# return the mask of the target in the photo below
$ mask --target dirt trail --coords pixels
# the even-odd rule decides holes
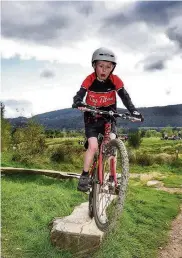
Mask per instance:
[[[158,258],[182,258],[182,206],[181,204],[180,211],[180,212],[177,217],[172,223],[172,225],[171,229],[169,233],[169,240],[167,246],[166,246],[160,250]]]

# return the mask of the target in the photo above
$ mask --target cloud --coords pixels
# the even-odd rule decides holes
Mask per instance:
[[[143,21],[150,25],[165,26],[169,24],[172,18],[176,16],[177,13],[180,17],[180,11],[182,7],[182,3],[179,1],[137,1],[134,5],[132,16],[135,21]]]
[[[45,69],[40,73],[40,77],[46,78],[50,78],[55,77],[55,73],[51,70],[49,69]]]
[[[180,88],[182,59],[181,49],[182,21],[181,15],[182,11],[182,2],[166,1],[129,1],[124,1],[18,1],[2,1],[2,31],[1,46],[2,60],[6,58],[6,64],[2,61],[2,82],[3,88],[2,97],[6,100],[26,100],[33,104],[33,114],[41,113],[56,109],[70,107],[72,103],[73,96],[79,88],[85,76],[92,72],[91,63],[91,55],[95,49],[104,46],[112,49],[117,55],[118,64],[115,71],[123,80],[127,89],[136,105],[148,106],[180,103],[181,99],[178,88]],[[6,108],[17,114],[16,105],[11,105]],[[173,86],[170,95],[165,93],[164,87]],[[27,105],[22,103],[18,109],[25,113]],[[160,90],[160,97],[155,95]],[[145,95],[141,99],[141,92]],[[165,98],[160,99],[164,94]]]
[[[65,44],[70,44],[71,46],[73,40],[78,40],[85,37],[85,32],[87,28],[87,22],[84,22],[92,12],[93,8],[92,1],[86,2],[47,1],[17,2],[10,2],[2,1],[2,36],[5,38],[20,40],[24,42],[33,42],[37,44],[43,44],[49,46],[62,46]]]
[[[5,117],[7,117],[6,113],[7,115],[8,113],[8,118],[22,116],[30,117],[32,112],[32,107],[33,107],[31,102],[26,100],[21,100],[9,99],[5,99],[0,101],[5,105]]]
[[[32,56],[40,60],[56,60],[60,62],[77,62],[78,58],[82,64],[88,56],[88,51],[93,51],[94,49],[103,45],[116,49],[124,53],[132,53],[136,56],[143,55],[142,59],[148,58],[153,51],[162,48],[169,48],[171,41],[177,47],[181,46],[181,32],[179,20],[182,9],[182,5],[179,1],[175,2],[165,1],[141,1],[129,2],[125,1],[121,3],[115,2],[112,3],[95,1],[40,1],[24,2],[2,1],[2,54],[4,58],[6,57],[20,53],[21,58],[31,58]],[[160,41],[164,34],[168,40]],[[172,48],[170,57],[176,52]],[[9,46],[7,51],[5,46]],[[143,64],[144,71],[146,66]],[[166,58],[163,62],[167,62]],[[136,63],[140,61],[136,59]]]
[[[178,20],[177,24],[172,26],[168,28],[166,33],[170,40],[171,40],[177,43],[180,49],[181,52],[182,48],[182,18],[179,20]]]
[[[144,70],[148,71],[159,70],[163,70],[165,66],[164,61],[160,60],[161,61],[157,61],[150,64],[144,64]]]
[[[137,1],[127,6],[124,10],[119,9],[114,13],[112,13],[103,19],[102,26],[99,31],[103,36],[107,42],[111,41],[108,36],[112,31],[113,38],[112,42],[115,41],[116,46],[120,41],[120,48],[127,52],[131,51],[136,54],[137,53],[143,54],[145,61],[138,60],[139,64],[143,63],[143,70],[151,71],[154,69],[161,70],[165,68],[168,61],[171,60],[173,55],[179,55],[179,46],[181,49],[182,43],[182,20],[181,16],[182,10],[182,2],[178,1]],[[158,57],[155,61],[154,55]]]
[[[151,53],[148,54],[144,59],[139,61],[137,64],[137,66],[139,66],[143,65],[143,70],[146,71],[153,71],[157,70],[160,71],[165,69],[166,67],[167,69],[167,64],[168,62],[173,60],[174,56],[177,54],[178,50],[178,48],[173,43],[169,44],[166,43],[164,46],[158,47],[156,50],[155,47],[152,49],[151,48]]]
[[[7,2],[3,1],[2,4],[2,36],[9,38],[13,38],[25,41],[31,41],[41,43],[57,38],[59,32],[61,35],[61,31],[66,29],[69,25],[69,19],[67,19],[66,14],[58,15],[58,12],[55,12],[55,15],[53,15],[53,10],[50,9],[50,13],[48,13],[48,5],[44,2],[36,2],[32,1],[31,4],[27,2]]]

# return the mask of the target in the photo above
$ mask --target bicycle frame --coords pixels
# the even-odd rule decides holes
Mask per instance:
[[[98,175],[99,181],[102,186],[103,183],[103,177],[102,164],[103,156],[104,146],[109,143],[110,139],[111,127],[111,122],[106,122],[105,124],[105,128],[104,137],[102,142],[100,146],[98,162]],[[117,185],[116,170],[114,157],[112,157],[110,161],[111,175],[112,176],[113,176],[116,187]]]
[[[103,183],[103,178],[102,163],[104,147],[107,143],[108,144],[111,139],[110,140],[111,126],[111,122],[106,122],[105,124],[105,128],[104,137],[99,147],[99,154],[97,160],[95,157],[90,170],[89,174],[92,176],[94,172],[94,169],[97,167],[98,179],[100,184],[102,185]],[[116,171],[115,161],[114,157],[111,157],[110,164],[111,172],[111,176],[113,176],[115,184],[115,186],[117,186],[117,182]]]

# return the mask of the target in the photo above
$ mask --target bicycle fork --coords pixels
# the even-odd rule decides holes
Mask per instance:
[[[111,156],[109,159],[110,173],[109,177],[113,179],[112,181],[114,182],[116,188],[118,186],[116,170],[116,160],[115,156]],[[102,186],[103,183],[103,166],[102,162],[103,160],[103,142],[100,147],[99,157],[98,162],[98,175],[99,181]]]

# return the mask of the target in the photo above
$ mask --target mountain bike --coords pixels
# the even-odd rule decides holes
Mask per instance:
[[[96,225],[101,231],[105,232],[108,228],[121,214],[123,210],[124,203],[129,177],[129,161],[127,151],[125,145],[122,140],[118,139],[119,138],[111,139],[110,137],[112,121],[119,117],[125,120],[127,119],[133,121],[142,121],[139,119],[131,116],[127,113],[123,114],[116,113],[118,112],[100,110],[83,104],[85,111],[90,112],[94,114],[98,114],[104,118],[105,122],[104,127],[105,127],[104,134],[105,135],[99,134],[98,139],[98,151],[95,155],[89,173],[89,215],[92,219],[94,217]]]

